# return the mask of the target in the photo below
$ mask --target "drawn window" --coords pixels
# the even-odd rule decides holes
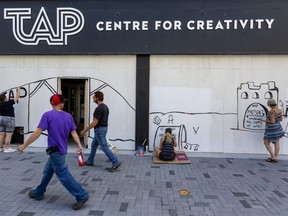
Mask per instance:
[[[241,98],[244,99],[248,99],[248,93],[247,92],[243,92],[241,95]]]
[[[272,97],[273,97],[271,92],[266,92],[264,97],[266,98],[264,99],[272,99]]]
[[[254,92],[252,96],[253,99],[259,99],[259,94],[256,92]]]

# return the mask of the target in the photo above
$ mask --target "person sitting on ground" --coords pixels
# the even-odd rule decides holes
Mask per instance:
[[[162,137],[160,141],[160,147],[154,147],[154,151],[156,155],[157,156],[158,156],[160,160],[167,161],[171,161],[175,159],[176,155],[174,148],[175,147],[177,147],[177,145],[175,137],[172,136],[172,129],[170,128],[166,128],[165,132],[165,136]]]

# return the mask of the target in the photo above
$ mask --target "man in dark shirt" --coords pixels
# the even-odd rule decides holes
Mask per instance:
[[[108,123],[109,110],[106,104],[103,103],[104,98],[104,94],[102,92],[98,91],[94,94],[93,98],[93,102],[94,102],[98,105],[95,109],[94,113],[93,114],[93,121],[83,130],[82,130],[80,134],[83,135],[89,130],[93,128],[94,128],[94,137],[91,145],[91,149],[90,154],[87,161],[86,160],[84,164],[87,166],[93,166],[94,164],[94,160],[98,146],[100,145],[100,146],[102,150],[112,163],[112,167],[111,170],[112,172],[116,171],[116,169],[120,167],[121,164],[108,147],[106,138]]]

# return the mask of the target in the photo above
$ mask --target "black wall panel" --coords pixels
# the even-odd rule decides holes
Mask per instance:
[[[149,55],[138,55],[136,61],[136,118],[136,122],[135,141],[136,139],[135,145],[135,149],[139,145],[140,145],[148,146],[149,128],[149,92],[150,66]]]
[[[11,1],[0,1],[0,54],[78,54],[82,55],[93,54],[260,54],[277,54],[288,53],[288,27],[287,23],[288,17],[288,2],[283,0],[181,0],[177,1],[173,0],[120,0],[90,0],[29,1]]]

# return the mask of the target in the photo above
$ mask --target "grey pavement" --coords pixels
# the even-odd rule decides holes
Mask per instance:
[[[23,153],[0,153],[0,216],[49,216],[53,215],[68,216],[72,215],[87,216],[147,216],[184,216],[188,215],[205,216],[288,216],[288,156],[282,155],[277,163],[269,163],[265,161],[266,155],[222,154],[215,154],[193,153],[187,154],[193,163],[183,165],[175,164],[153,164],[152,154],[148,153],[142,156],[136,156],[130,151],[119,151],[115,153],[122,162],[122,166],[113,174],[104,169],[109,168],[111,164],[103,153],[97,152],[95,160],[96,165],[92,167],[78,167],[75,148],[70,148],[67,158],[67,163],[71,173],[92,196],[81,210],[75,212],[71,207],[75,200],[73,196],[68,193],[55,176],[50,182],[43,200],[37,201],[28,197],[28,191],[40,183],[43,168],[48,157],[44,148],[36,148],[30,147]],[[181,195],[179,190],[189,190],[189,195]],[[89,149],[85,149],[84,157],[88,157]]]

